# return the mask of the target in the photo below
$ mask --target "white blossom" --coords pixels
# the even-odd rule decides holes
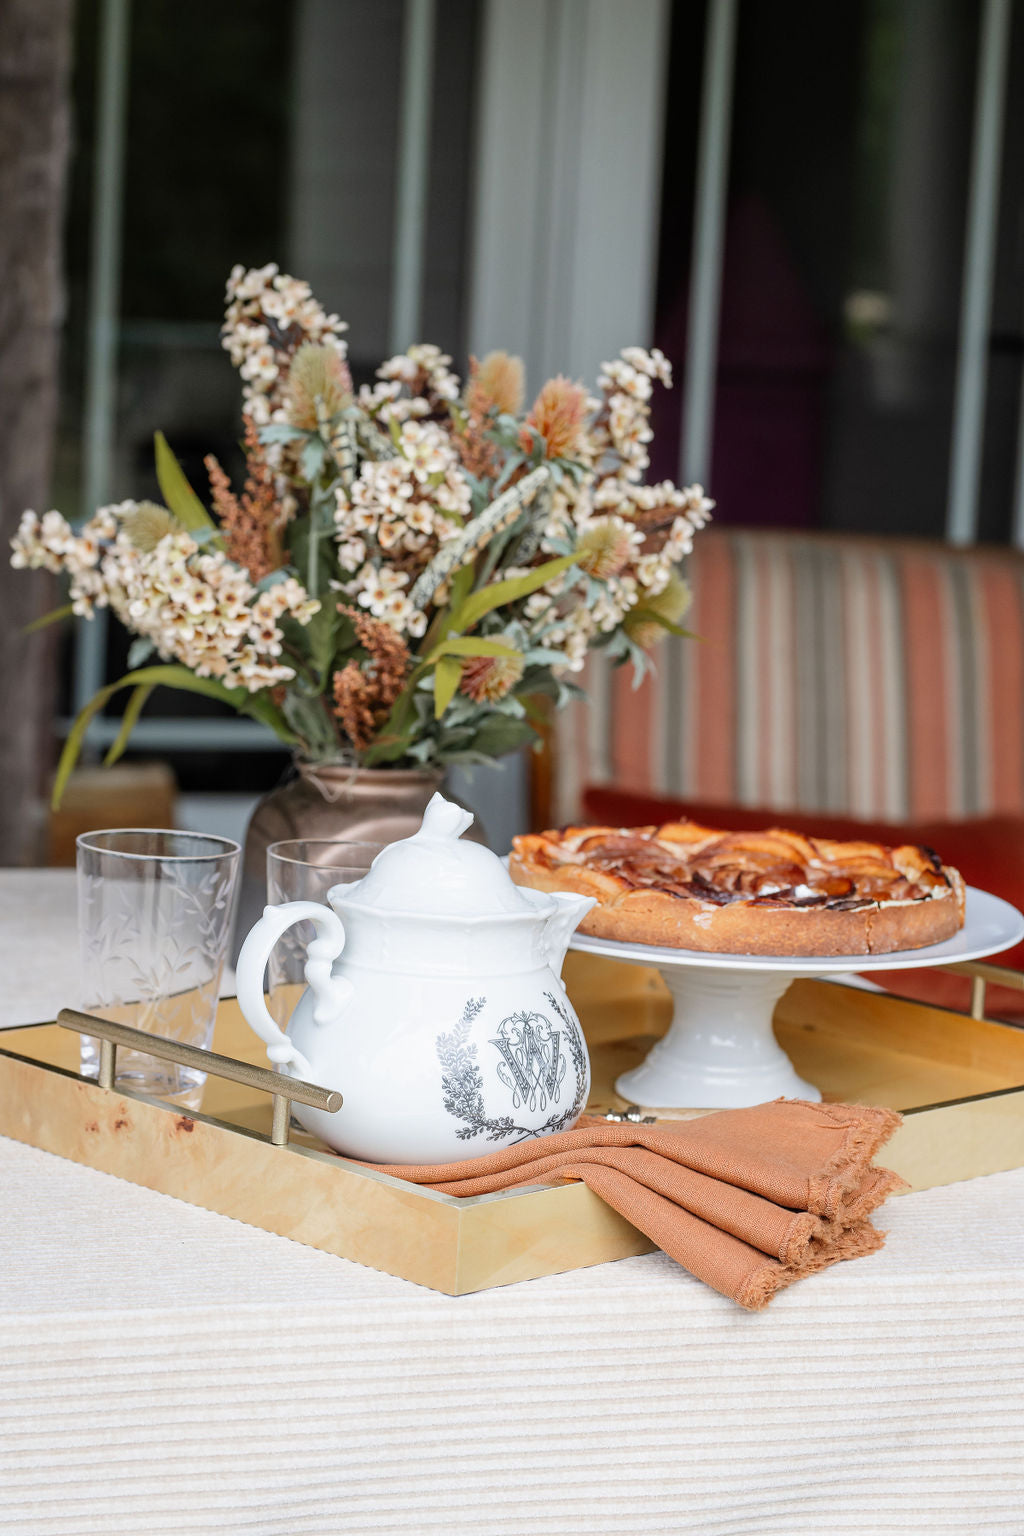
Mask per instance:
[[[40,521],[33,512],[25,513],[13,541],[13,564],[63,571],[69,576],[73,611],[88,618],[98,606],[108,606],[135,634],[151,639],[161,658],[179,661],[199,676],[215,677],[227,687],[253,692],[293,679],[294,669],[279,662],[284,638],[277,622],[286,615],[306,625],[320,606],[292,576],[258,592],[245,573],[218,551],[203,550],[185,529],[169,532],[149,551],[140,551],[132,542],[124,520],[139,509],[132,501],[101,509],[77,536],[59,513],[50,511]]]
[[[343,361],[347,355],[347,344],[342,335],[348,326],[335,315],[326,313],[315,299],[308,284],[280,272],[275,262],[260,268],[247,270],[239,264],[233,269],[227,284],[225,321],[222,330],[222,343],[243,380],[243,409],[260,426],[285,419],[284,386],[292,355],[303,340],[333,347]]]

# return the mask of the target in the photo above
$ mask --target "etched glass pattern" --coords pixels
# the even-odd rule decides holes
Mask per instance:
[[[311,901],[328,906],[328,892],[333,886],[352,883],[361,879],[385,844],[363,841],[332,839],[290,839],[272,843],[267,850],[267,901],[271,906],[296,901]],[[316,933],[311,923],[302,922],[287,930],[274,946],[268,966],[268,1008],[277,1025],[284,1031],[305,986],[306,949]]]
[[[82,973],[82,1005],[86,1011],[148,1032],[208,1049],[211,1044],[222,970],[231,930],[240,847],[226,838],[172,831],[120,829],[82,834],[77,847],[79,929]],[[118,1049],[116,1084],[196,1110],[199,1106],[206,1074],[133,1051]],[[98,1074],[99,1042],[82,1036],[82,1072],[94,1078]]]

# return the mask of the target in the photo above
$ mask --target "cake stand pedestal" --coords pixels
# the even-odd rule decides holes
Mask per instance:
[[[628,1100],[649,1107],[731,1107],[764,1102],[781,1096],[819,1100],[819,1090],[798,1076],[790,1060],[777,1043],[771,1023],[775,1007],[798,973],[763,973],[659,965],[659,970],[673,998],[674,1010],[669,1033],[653,1047],[642,1064],[618,1078],[615,1089]]]
[[[672,996],[675,1012],[667,1035],[653,1046],[643,1063],[618,1077],[616,1091],[630,1102],[651,1109],[731,1108],[761,1103],[780,1096],[820,1100],[820,1090],[800,1077],[776,1040],[771,1022],[775,1007],[793,980],[810,977],[837,979],[848,974],[952,964],[979,959],[1013,946],[1024,936],[1024,918],[1014,907],[988,893],[968,888],[965,926],[950,940],[921,949],[874,956],[794,957],[723,955],[598,939],[577,933],[570,944],[572,950],[658,968]]]

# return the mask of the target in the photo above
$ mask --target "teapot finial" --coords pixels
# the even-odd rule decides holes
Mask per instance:
[[[435,792],[425,810],[419,831],[414,834],[414,838],[459,838],[474,821],[473,813],[445,799],[440,792]]]
[[[364,909],[437,917],[500,917],[506,914],[530,912],[530,905],[525,895],[511,880],[501,860],[490,850],[461,836],[474,821],[473,814],[435,792],[425,809],[420,827],[410,836],[387,845],[377,854],[369,871],[359,881],[334,889],[330,899],[347,912]]]

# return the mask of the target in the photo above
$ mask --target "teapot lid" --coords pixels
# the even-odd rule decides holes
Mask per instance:
[[[516,887],[499,857],[483,846],[460,838],[473,821],[472,813],[446,800],[440,793],[435,793],[426,808],[421,826],[411,837],[386,845],[375,858],[368,873],[356,883],[335,888],[331,895],[349,907],[440,916],[498,916],[504,914],[538,913],[537,895]]]

